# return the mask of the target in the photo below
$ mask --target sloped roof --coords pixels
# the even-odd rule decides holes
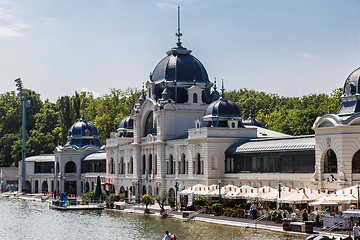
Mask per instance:
[[[83,157],[83,161],[92,160],[105,160],[106,158],[106,153],[104,152],[100,152],[102,153],[94,153],[87,155],[84,159]]]
[[[231,153],[243,153],[266,152],[275,152],[288,151],[311,150],[315,150],[315,139],[314,135],[309,135],[307,136],[290,137],[282,138],[260,139],[251,140],[247,142],[243,142],[237,143],[229,147],[226,152]]]

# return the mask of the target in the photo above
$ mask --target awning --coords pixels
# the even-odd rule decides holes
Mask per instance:
[[[352,210],[349,210],[342,212],[343,217],[349,218],[350,217],[360,218],[360,210],[350,209]]]

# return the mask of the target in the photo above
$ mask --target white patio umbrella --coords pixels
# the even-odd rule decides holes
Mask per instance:
[[[285,192],[281,194],[281,198],[279,198],[276,200],[280,203],[293,203],[291,204],[300,203],[307,203],[315,201],[320,198],[325,196],[324,192],[319,194],[318,191],[310,189],[301,189],[299,190],[294,190],[287,193],[285,190]]]
[[[259,193],[255,196],[260,200],[265,201],[274,201],[278,198],[279,194],[279,190],[271,187],[265,186],[259,189]]]

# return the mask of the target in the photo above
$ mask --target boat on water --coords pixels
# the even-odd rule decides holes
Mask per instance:
[[[83,205],[77,204],[77,202],[66,201],[60,200],[55,200],[51,202],[49,206],[50,209],[58,210],[62,210],[66,211],[71,210],[102,210],[106,207],[105,206],[97,204],[87,204]]]

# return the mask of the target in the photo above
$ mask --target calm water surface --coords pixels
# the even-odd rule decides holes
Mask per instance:
[[[224,239],[235,239],[254,240],[258,239],[277,240],[303,239],[305,237],[280,234],[266,231],[243,229],[212,224],[189,221],[185,222],[180,220],[160,217],[118,212],[98,211],[73,211],[67,212],[52,210],[48,209],[48,204],[36,202],[29,202],[18,200],[4,199],[0,199],[0,239],[109,239],[138,239],[161,240],[163,236],[164,231],[168,230],[172,233],[176,233],[180,240],[209,239],[219,240]]]

